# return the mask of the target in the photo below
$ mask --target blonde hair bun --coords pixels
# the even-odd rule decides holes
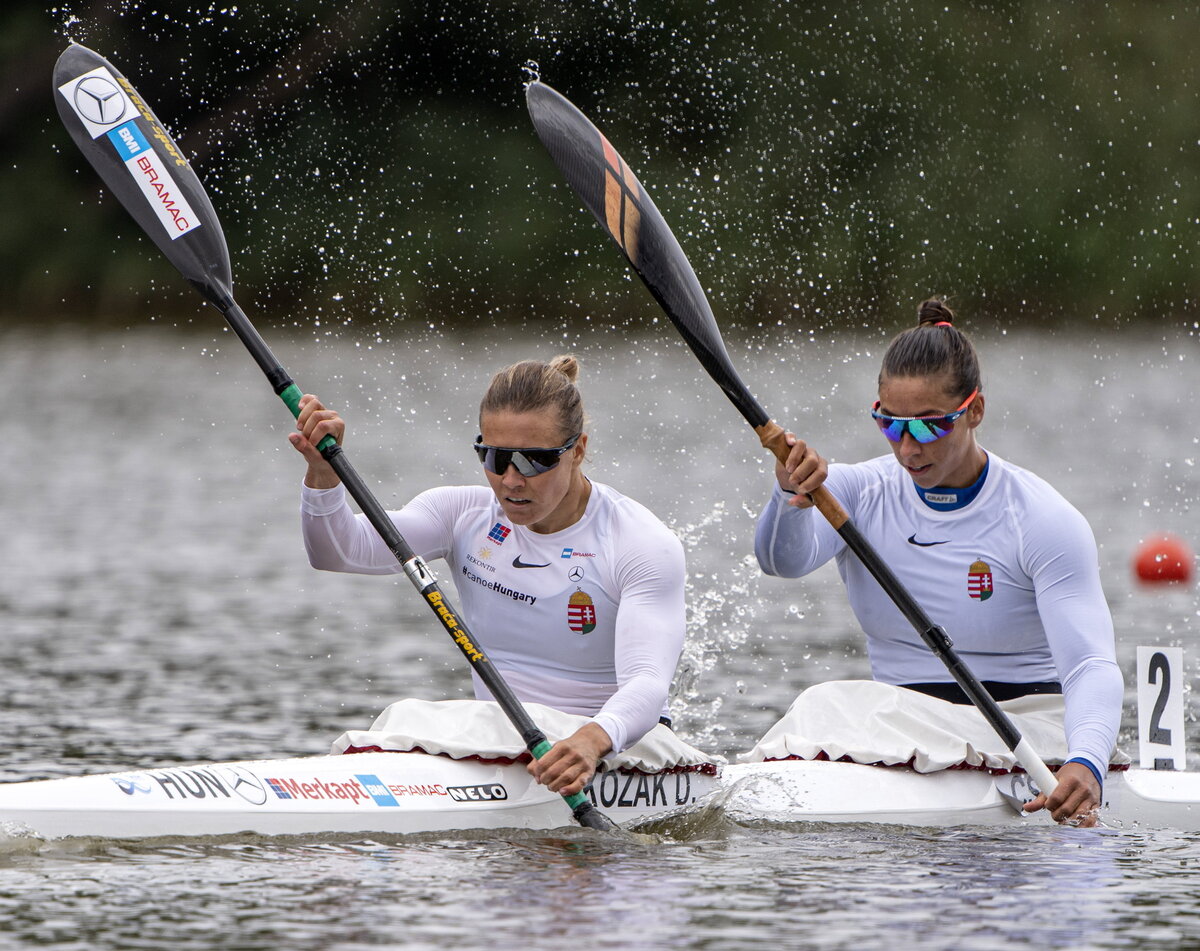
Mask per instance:
[[[576,383],[579,375],[579,363],[573,355],[565,354],[556,356],[549,361],[548,365],[551,369],[560,373],[564,376],[572,383]]]

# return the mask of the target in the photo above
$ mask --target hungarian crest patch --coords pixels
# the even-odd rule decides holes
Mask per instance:
[[[993,576],[989,565],[980,559],[971,564],[968,573],[968,593],[971,598],[982,601],[988,600],[993,595]]]
[[[568,607],[568,624],[572,632],[579,634],[587,634],[595,629],[597,621],[596,611],[594,603],[588,594],[580,589],[570,596]]]

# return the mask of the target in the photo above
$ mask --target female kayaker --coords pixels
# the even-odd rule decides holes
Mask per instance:
[[[583,789],[603,755],[631,747],[666,715],[668,694],[685,635],[684,556],[679,539],[642,505],[585,476],[582,470],[588,442],[575,358],[561,355],[550,362],[524,361],[501,370],[493,378],[479,408],[480,433],[473,447],[482,465],[488,486],[446,486],[425,491],[390,516],[411,547],[425,559],[444,558],[454,573],[465,619],[518,698],[592,719],[530,766],[530,772],[550,789],[568,796]],[[303,533],[311,564],[320,569],[371,574],[399,573],[400,565],[364,517],[352,514],[339,479],[314,447],[328,434],[341,443],[346,428],[342,418],[313,395],[305,395],[290,442],[308,461],[301,504]],[[476,697],[491,698],[476,676]]]
[[[1115,655],[1113,624],[1100,583],[1096,543],[1085,518],[1045,481],[981,448],[975,436],[986,412],[977,352],[944,302],[932,298],[919,305],[918,325],[896,336],[884,356],[872,415],[893,453],[857,464],[829,464],[809,446],[788,433],[788,463],[776,466],[776,486],[756,526],[756,555],[766,574],[800,578],[834,557],[856,616],[866,634],[873,679],[963,704],[968,698],[827,521],[815,517],[809,493],[824,484],[930,617],[947,631],[957,651],[998,702],[1041,693],[1063,693],[1067,756],[1053,794],[1036,798],[1026,809],[1047,808],[1055,820],[1093,825],[1120,722],[1123,686]]]

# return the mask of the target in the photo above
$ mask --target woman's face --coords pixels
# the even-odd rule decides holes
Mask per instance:
[[[549,471],[530,477],[522,476],[513,464],[501,475],[484,468],[485,475],[506,517],[514,524],[528,527],[535,532],[546,533],[561,531],[578,521],[586,505],[588,484],[579,469],[585,456],[588,436],[584,433],[571,449],[561,455],[559,464]],[[512,449],[557,447],[567,441],[574,433],[564,433],[555,415],[535,412],[496,411],[485,414],[481,420],[482,441],[487,445]]]
[[[942,486],[962,488],[972,485],[982,472],[987,457],[976,443],[974,432],[984,417],[984,397],[980,393],[973,400],[964,414],[955,421],[953,431],[930,443],[919,443],[906,429],[899,443],[887,441],[898,461],[919,487],[926,489]],[[880,412],[894,417],[908,417],[942,415],[955,412],[963,398],[949,392],[950,379],[945,375],[932,377],[889,377],[884,379],[879,388]]]

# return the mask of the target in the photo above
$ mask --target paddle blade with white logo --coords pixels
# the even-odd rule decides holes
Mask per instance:
[[[54,69],[54,92],[60,116],[70,135],[113,193],[174,266],[222,315],[263,371],[274,390],[295,416],[299,416],[302,393],[233,298],[230,259],[220,223],[201,183],[166,130],[128,80],[101,56],[79,45],[73,45],[61,55]],[[325,436],[317,446],[350,494],[514,726],[532,755],[540,759],[552,747],[441,591],[431,571],[406,542],[393,521],[332,436]],[[579,824],[604,831],[617,827],[581,792],[562,796]]]
[[[170,135],[129,81],[104,57],[75,43],[61,54],[53,71],[53,92],[60,118],[70,135],[104,182],[168,259],[207,299],[222,308],[232,297],[232,276],[227,245],[214,210],[196,174]]]

